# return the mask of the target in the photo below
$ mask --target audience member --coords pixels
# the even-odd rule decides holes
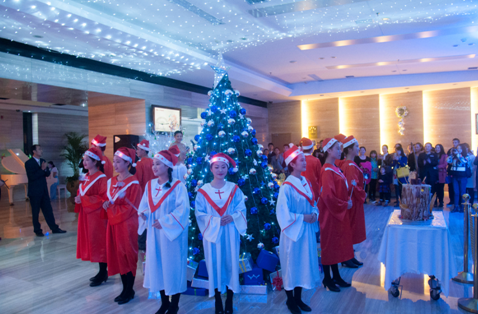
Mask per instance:
[[[399,206],[399,202],[401,197],[402,187],[402,185],[407,183],[408,181],[408,176],[401,176],[400,173],[399,169],[407,166],[407,158],[404,153],[403,148],[401,145],[396,145],[395,148],[395,153],[393,159],[394,176],[396,180],[396,184],[394,180],[396,197],[396,201],[395,206]]]
[[[379,178],[378,180],[379,184],[380,202],[377,204],[378,206],[383,205],[384,207],[388,206],[388,205],[390,201],[390,196],[391,192],[390,187],[391,183],[391,179],[390,175],[386,173],[385,167],[381,167],[380,170]]]
[[[411,152],[408,156],[408,165],[410,169],[410,171],[417,171],[416,163],[421,152],[422,152],[423,148],[421,143],[418,142],[414,144],[414,151]]]
[[[475,157],[468,144],[463,142],[463,146],[465,146],[467,151],[468,166],[471,171],[471,174],[467,179],[466,193],[470,195],[470,201],[469,199],[470,204],[473,204],[475,199],[474,194],[475,194],[476,184],[475,178],[476,166],[474,165]]]
[[[360,167],[360,164],[363,162],[370,162],[370,157],[366,156],[366,148],[363,146],[361,146],[359,151],[359,155],[354,158],[354,162]]]
[[[450,164],[450,169],[449,173],[451,176],[453,181],[454,197],[453,201],[454,205],[452,213],[458,212],[462,212],[463,208],[461,205],[461,199],[462,195],[466,193],[466,187],[468,176],[467,172],[472,172],[468,167],[468,163],[466,147],[460,144],[449,152],[451,153],[447,160],[448,164]]]
[[[435,153],[437,154],[438,164],[437,166],[438,170],[438,180],[436,184],[436,189],[437,197],[435,203],[435,207],[443,208],[444,204],[444,186],[446,182],[447,174],[447,156],[445,153],[444,148],[442,144],[437,144],[435,147]]]
[[[269,143],[268,146],[268,156],[267,154],[268,160],[268,164],[271,164],[272,162],[272,157],[275,155],[274,150],[275,152],[274,145],[273,143]]]
[[[284,169],[282,165],[284,160],[283,159],[281,152],[280,154],[280,149],[277,147],[275,147],[274,150],[274,154],[271,158],[271,165],[273,168],[273,172],[277,174],[283,173],[284,171]]]
[[[447,205],[448,206],[454,205],[454,185],[452,176],[451,171],[449,166],[447,170],[448,174],[448,189],[450,201]],[[457,149],[457,147],[460,143],[460,141],[457,137],[452,140],[452,145],[454,146],[447,151],[447,156],[452,156],[453,149]]]
[[[436,191],[436,184],[438,181],[438,161],[437,154],[433,152],[433,147],[431,143],[425,143],[425,151],[421,153],[418,157],[419,176],[423,183],[427,184],[431,186],[431,190],[432,196]]]
[[[371,179],[369,186],[369,199],[372,204],[376,204],[376,196],[377,184],[379,173],[378,161],[377,156],[377,152],[373,149],[370,153],[370,159],[372,168]]]
[[[49,161],[48,164],[48,168],[50,169],[50,173],[49,180],[54,181],[56,182],[50,186],[50,198],[51,200],[55,200],[57,197],[57,187],[59,183],[58,169],[57,168],[54,164],[53,161]]]

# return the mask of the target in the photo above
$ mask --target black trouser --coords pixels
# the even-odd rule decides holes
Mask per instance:
[[[402,184],[399,180],[398,183],[399,184],[394,185],[395,189],[396,200],[398,204],[400,197],[401,199],[402,191]]]
[[[54,231],[58,229],[58,225],[55,222],[55,220],[51,205],[50,199],[48,193],[44,193],[43,195],[39,196],[29,196],[31,206],[32,210],[32,220],[35,234],[42,232],[41,225],[39,221],[39,214],[41,209],[46,222],[51,230]]]
[[[444,194],[444,183],[436,183],[436,189],[437,197],[436,201],[437,200],[439,204],[443,204]]]
[[[391,193],[389,192],[380,192],[380,199],[381,203],[383,201],[390,201],[391,195]]]
[[[147,230],[143,230],[145,231],[140,235],[138,237],[138,249],[142,251],[146,251],[146,246]]]
[[[371,179],[369,186],[369,200],[371,201],[375,201],[376,197],[376,190],[378,179]]]
[[[449,196],[450,202],[452,205],[454,202],[454,187],[452,178],[450,176],[450,181],[451,181],[448,185]]]

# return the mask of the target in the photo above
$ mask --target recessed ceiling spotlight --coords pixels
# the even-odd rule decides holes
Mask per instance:
[[[467,45],[471,46],[475,44],[474,43],[470,43]]]
[[[455,45],[452,46],[454,47],[458,47],[460,45],[457,44]]]
[[[290,61],[290,63],[297,63],[295,62],[297,61],[294,60]]]
[[[401,71],[408,71],[405,69],[403,70]]]
[[[243,40],[244,40],[244,41],[248,39],[244,37],[240,39]]]
[[[395,70],[391,71],[394,72],[398,72]]]
[[[384,21],[389,21],[390,19],[391,18],[385,17],[381,19]]]
[[[333,56],[331,58],[335,59],[337,57]]]
[[[325,58],[321,57],[318,59],[322,60]]]
[[[324,96],[322,93],[320,96]]]
[[[404,89],[410,89],[408,87]]]
[[[38,38],[43,38],[43,36],[37,35],[33,35],[33,37]]]

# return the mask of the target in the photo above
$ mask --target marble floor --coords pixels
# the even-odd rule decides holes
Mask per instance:
[[[121,291],[121,282],[119,276],[110,277],[106,283],[98,287],[89,287],[89,277],[97,273],[97,265],[76,260],[77,215],[73,211],[73,205],[69,204],[63,199],[52,202],[57,223],[69,233],[58,235],[49,235],[43,238],[34,237],[31,222],[31,212],[28,202],[18,201],[13,207],[9,207],[7,197],[0,199],[0,292],[0,313],[89,313],[155,313],[160,305],[158,300],[148,299],[148,291],[142,287],[142,275],[139,269],[135,285],[136,297],[129,304],[119,305],[112,301]],[[400,298],[393,298],[383,287],[381,269],[377,256],[384,228],[393,208],[366,205],[367,240],[356,247],[356,256],[366,264],[362,268],[353,270],[341,268],[342,277],[348,281],[352,281],[352,287],[339,293],[329,292],[322,287],[302,293],[313,309],[313,313],[465,313],[457,308],[457,300],[461,297],[472,297],[471,285],[458,284],[452,281],[450,285],[450,296],[434,301],[430,299],[428,286],[423,275],[406,275],[402,277]],[[235,313],[259,313],[272,312],[276,314],[289,313],[285,305],[285,292],[270,292],[265,296],[244,295],[235,295]],[[456,263],[461,270],[463,263],[463,214],[449,214],[449,210],[445,209],[444,214],[450,229]],[[214,299],[196,296],[181,296],[179,314],[193,313],[197,314],[214,313]],[[44,233],[49,231],[40,213]]]

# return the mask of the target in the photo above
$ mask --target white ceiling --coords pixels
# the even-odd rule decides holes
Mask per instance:
[[[227,65],[231,66],[229,73],[234,88],[240,90],[242,95],[266,101],[284,101],[300,85],[301,94],[293,97],[312,95],[315,91],[303,89],[304,82],[343,79],[347,76],[362,77],[400,75],[456,71],[465,71],[478,65],[476,54],[478,49],[477,0],[430,0],[426,1],[412,0],[272,0],[250,5],[256,0],[134,0],[98,1],[90,0],[4,0],[0,5],[0,37],[146,72],[165,76],[208,87],[213,85],[213,72],[208,66],[214,63],[218,53],[223,53]],[[314,44],[320,48],[302,50],[297,46]],[[378,62],[388,62],[379,66]]]

